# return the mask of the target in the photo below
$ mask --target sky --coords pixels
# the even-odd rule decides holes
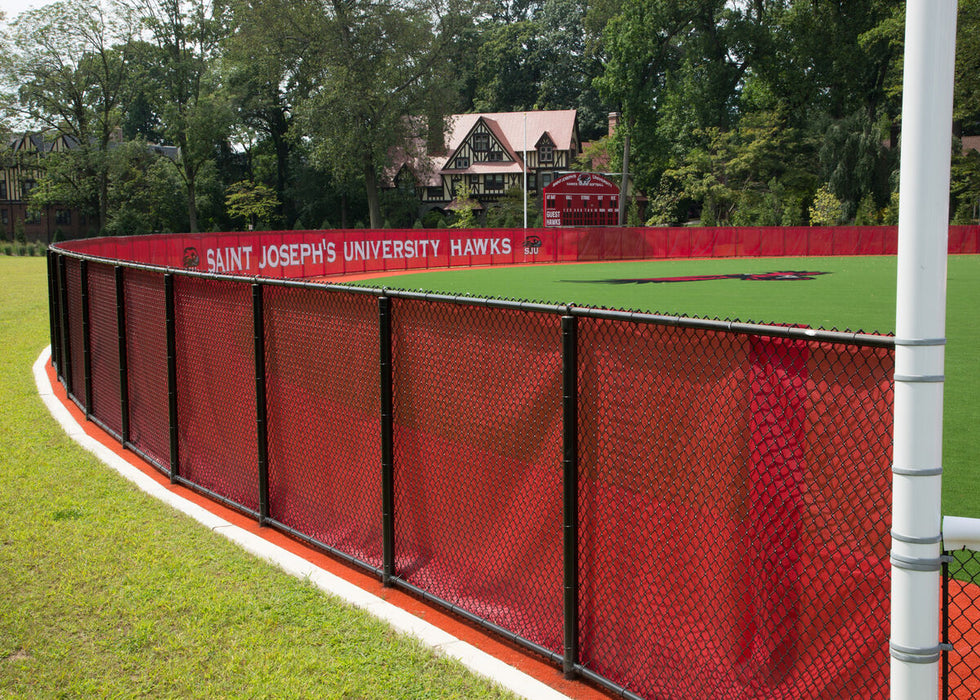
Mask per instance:
[[[0,0],[0,11],[4,12],[8,21],[13,19],[20,13],[28,9],[44,6],[54,0]]]

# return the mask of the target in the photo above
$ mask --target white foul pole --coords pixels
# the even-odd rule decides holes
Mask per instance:
[[[892,509],[890,684],[892,700],[927,700],[938,698],[941,525],[942,435],[948,218],[953,85],[957,0],[907,0],[899,211]]]

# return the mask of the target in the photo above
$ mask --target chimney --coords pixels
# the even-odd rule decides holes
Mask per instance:
[[[619,112],[610,112],[608,115],[608,134],[610,137],[613,136],[616,130],[620,116]]]

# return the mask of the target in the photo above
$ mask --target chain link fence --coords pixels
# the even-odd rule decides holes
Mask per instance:
[[[947,552],[944,561],[943,600],[943,640],[945,647],[943,658],[943,699],[966,700],[980,697],[980,552],[968,549],[954,552]]]
[[[320,289],[272,286],[263,288],[265,372],[268,419],[268,461],[269,518],[299,536],[379,570],[382,565],[382,525],[379,513],[382,495],[380,435],[379,328],[377,301],[368,294],[335,293]]]
[[[71,396],[96,420],[178,482],[186,484],[495,632],[618,695],[635,698],[885,698],[888,694],[889,531],[893,349],[890,338],[510,302],[174,272],[126,264],[115,266],[52,252],[52,355]]]

